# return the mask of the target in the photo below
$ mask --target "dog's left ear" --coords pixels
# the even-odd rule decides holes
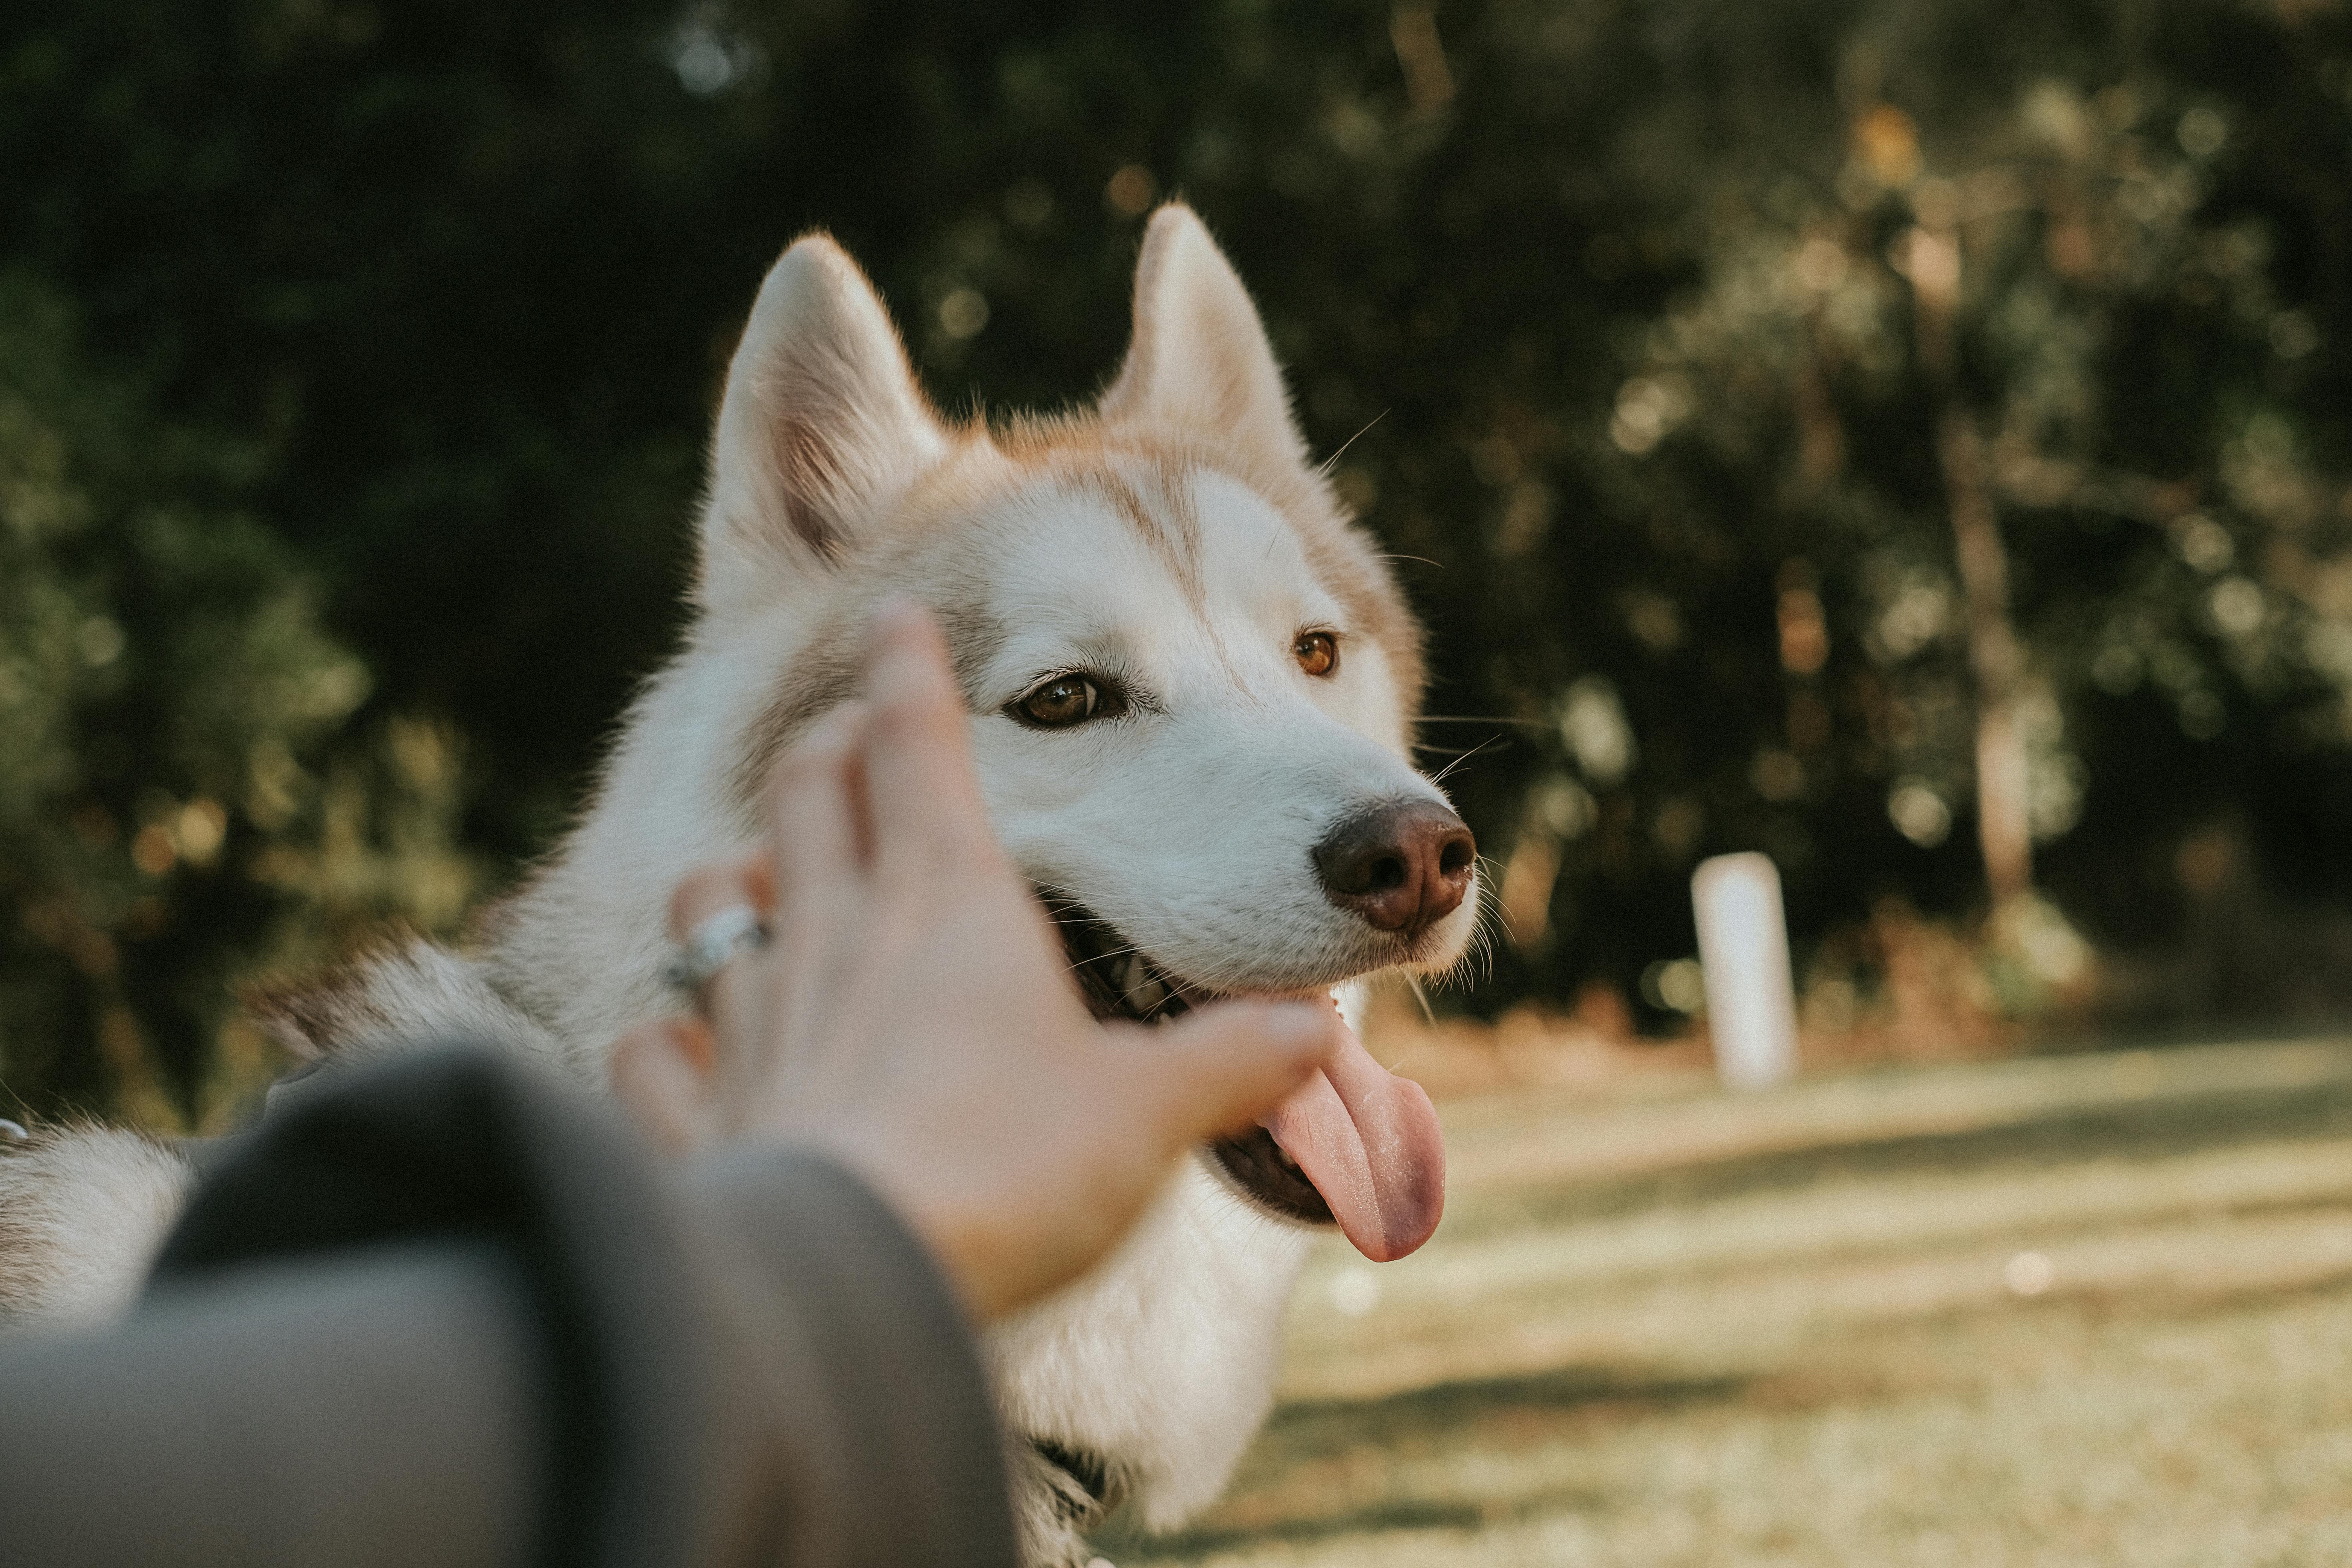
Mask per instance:
[[[946,434],[914,379],[905,351],[879,297],[853,260],[828,237],[815,233],[793,244],[764,280],[730,365],[713,443],[711,483],[704,523],[700,594],[705,602],[721,602],[841,559],[948,449]]]
[[[1100,401],[1098,412],[1108,425],[1146,422],[1192,433],[1223,445],[1240,445],[1248,456],[1286,466],[1304,465],[1307,447],[1293,418],[1283,378],[1260,319],[1240,279],[1199,217],[1182,203],[1161,205],[1147,225],[1135,284],[1133,336],[1125,363]]]

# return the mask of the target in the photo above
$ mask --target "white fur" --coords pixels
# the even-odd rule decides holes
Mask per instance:
[[[104,1320],[123,1310],[134,1297],[180,1207],[192,1173],[173,1150],[130,1131],[83,1126],[47,1134],[0,1159],[0,1309],[21,1322],[68,1325]]]
[[[682,652],[634,704],[591,809],[531,887],[495,918],[478,959],[424,948],[375,960],[339,1005],[341,1050],[464,1034],[490,1038],[601,1083],[608,1042],[670,1005],[660,983],[667,894],[692,866],[744,847],[754,826],[737,776],[763,712],[815,675],[858,605],[905,591],[1003,634],[963,672],[973,695],[971,736],[993,822],[1025,873],[1108,921],[1173,976],[1223,991],[1330,988],[1388,964],[1448,963],[1466,942],[1475,895],[1410,955],[1323,896],[1308,852],[1341,817],[1384,800],[1444,798],[1408,762],[1406,696],[1388,650],[1319,571],[1297,522],[1225,465],[1187,459],[1190,444],[1213,435],[1249,463],[1292,465],[1302,495],[1319,496],[1249,299],[1197,220],[1177,208],[1155,218],[1139,275],[1135,346],[1103,404],[1093,469],[1023,468],[981,432],[951,439],[920,399],[883,310],[845,256],[821,239],[794,246],[762,286],[718,419],[696,620]],[[1103,1456],[1150,1524],[1171,1525],[1213,1499],[1270,1406],[1282,1309],[1312,1233],[1265,1214],[1200,1159],[1189,1163],[1116,1256],[1077,1285],[989,1331],[985,1351],[1012,1432]],[[185,1178],[169,1156],[121,1134],[92,1134],[79,1156],[50,1144],[37,1201],[49,1261],[44,1310],[105,1311],[125,1300]],[[1139,700],[1129,717],[1058,732],[1025,728],[1003,711],[1043,676],[1076,668],[1115,671]],[[1032,1563],[1084,1563],[1085,1544],[1023,1445],[1015,1445],[1016,1496]],[[1333,679],[1307,676],[1291,653],[1301,626],[1336,629],[1343,662]],[[922,531],[899,517],[950,479],[976,500]],[[1187,548],[1156,548],[1101,489],[1115,480]],[[26,1157],[0,1163],[0,1205],[34,1203],[7,1175]]]
[[[1127,1468],[1128,1491],[1153,1528],[1170,1528],[1213,1500],[1270,1407],[1284,1305],[1313,1237],[1306,1228],[1263,1217],[1201,1160],[1191,1162],[1112,1258],[1075,1287],[989,1331],[986,1350],[1007,1424],[1020,1431],[1111,1457]]]

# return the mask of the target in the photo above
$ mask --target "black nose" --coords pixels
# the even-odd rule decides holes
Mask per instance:
[[[1476,847],[1471,832],[1450,809],[1432,802],[1416,800],[1386,804],[1341,820],[1311,852],[1328,898],[1380,930],[1412,936],[1458,909],[1468,889]]]

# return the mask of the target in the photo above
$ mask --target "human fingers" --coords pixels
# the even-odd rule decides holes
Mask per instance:
[[[707,1143],[714,1131],[709,1100],[712,1088],[706,1075],[709,1045],[707,1026],[698,1019],[680,1016],[657,1020],[634,1030],[614,1045],[608,1058],[608,1075],[613,1091],[631,1119],[656,1148],[672,1154],[691,1152]]]
[[[1229,1001],[1201,1007],[1171,1024],[1157,1027],[1122,1055],[1119,1071],[1136,1102],[1138,1126],[1159,1134],[1162,1146],[1174,1151],[1245,1128],[1276,1106],[1329,1058],[1344,1037],[1344,1025],[1328,1003]]]
[[[775,904],[780,918],[789,920],[808,910],[821,910],[835,918],[870,853],[870,826],[866,821],[859,743],[867,721],[865,703],[843,703],[816,722],[778,762],[766,801]]]
[[[693,1001],[709,1025],[709,1038],[714,1044],[714,1077],[722,1096],[744,1083],[759,1068],[760,1046],[765,1039],[766,973],[759,949],[749,943],[738,947],[696,993]],[[763,920],[771,913],[774,872],[763,850],[730,860],[708,863],[687,874],[672,896],[669,913],[673,940],[690,943],[710,921],[733,909],[747,908]]]
[[[986,819],[971,752],[965,706],[938,627],[927,611],[908,599],[887,601],[876,614],[869,635],[866,702],[872,715],[865,745],[867,796],[872,810],[878,872],[887,882],[927,882],[939,868],[994,858],[994,839]]]
[[[689,869],[674,889],[666,910],[668,937],[676,943],[688,941],[703,921],[731,904],[742,903],[765,915],[773,906],[775,892],[772,870],[764,850],[753,850],[731,857],[703,861]]]

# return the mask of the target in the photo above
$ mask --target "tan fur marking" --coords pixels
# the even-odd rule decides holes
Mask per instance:
[[[856,622],[838,615],[832,616],[792,663],[792,682],[777,691],[751,725],[730,777],[732,797],[747,811],[754,807],[765,791],[776,761],[800,734],[820,716],[855,696],[863,675],[856,655]]]
[[[1180,482],[1171,483],[1164,468],[1155,472],[1158,506],[1150,505],[1134,485],[1114,468],[1107,466],[1089,469],[1077,479],[1084,491],[1105,501],[1123,520],[1170,574],[1191,607],[1199,614],[1205,606],[1205,590],[1200,571],[1198,520],[1192,510],[1189,486]]]
[[[292,982],[259,982],[247,986],[239,994],[242,1005],[270,1040],[306,1061],[322,1057],[336,1042],[393,1024],[369,999],[366,969],[371,961],[399,951],[416,940],[413,935],[394,935],[372,942],[368,950]]]
[[[760,799],[777,759],[818,717],[855,697],[864,676],[860,647],[871,604],[863,602],[828,616],[811,641],[792,661],[793,683],[777,693],[753,722],[730,779],[734,798],[748,809]],[[985,612],[946,596],[930,606],[949,644],[950,661],[969,708],[976,710],[985,699],[978,682],[1004,640],[1004,627]]]

